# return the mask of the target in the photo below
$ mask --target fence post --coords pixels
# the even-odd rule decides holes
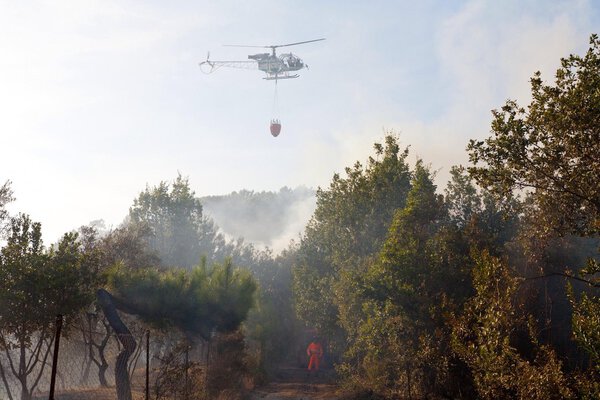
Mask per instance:
[[[209,369],[210,355],[211,341],[211,340],[210,336],[206,343],[207,344],[206,361],[204,379],[204,398],[207,398],[208,396]]]
[[[186,343],[185,362],[185,387],[184,385],[185,391],[185,400],[189,400],[189,380],[188,376],[189,366],[189,347],[190,349],[189,343]]]
[[[150,361],[149,344],[150,332],[151,331],[147,330],[146,335],[146,381],[145,400],[150,400],[149,389],[149,379]]]
[[[60,341],[61,329],[62,329],[63,317],[61,314],[58,314],[56,318],[56,329],[54,347],[53,361],[52,366],[50,387],[49,400],[54,400],[55,384],[56,378],[58,357]]]

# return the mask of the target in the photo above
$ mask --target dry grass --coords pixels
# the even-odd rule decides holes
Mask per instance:
[[[253,400],[297,400],[301,399],[306,400],[310,399],[319,400],[335,400],[339,398],[336,385],[321,383],[311,384],[307,383],[273,383],[254,391],[251,398]]]
[[[79,389],[74,389],[67,391],[55,393],[55,400],[115,400],[117,399],[115,387],[109,388]],[[145,400],[145,392],[132,391],[132,396],[133,400]],[[48,400],[48,395],[46,394],[42,396],[34,396],[35,400]]]

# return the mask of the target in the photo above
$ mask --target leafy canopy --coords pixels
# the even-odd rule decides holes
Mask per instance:
[[[248,271],[234,268],[230,260],[226,260],[224,263],[216,264],[209,268],[203,263],[190,270],[179,268],[161,269],[157,268],[131,269],[119,264],[115,265],[109,273],[109,286],[114,296],[118,299],[120,308],[131,314],[137,315],[142,319],[160,328],[175,327],[186,333],[199,335],[207,340],[213,331],[234,331],[243,322],[252,306],[256,284]]]
[[[540,217],[545,225],[559,232],[596,236],[600,230],[600,133],[600,41],[597,35],[591,35],[589,50],[584,57],[573,55],[561,60],[561,68],[557,70],[555,85],[544,84],[538,71],[531,80],[532,100],[527,110],[521,107],[514,101],[509,101],[499,110],[493,110],[492,136],[484,141],[471,140],[468,149],[473,166],[468,169],[479,183],[503,195],[507,195],[514,189],[531,189]]]
[[[135,225],[150,229],[150,235],[144,237],[150,249],[159,255],[162,266],[177,266],[190,268],[198,263],[203,255],[212,260],[221,256],[227,252],[224,239],[217,231],[213,223],[203,216],[201,203],[189,186],[188,180],[179,175],[171,185],[163,181],[157,186],[151,188],[147,187],[138,197],[129,211],[131,222]]]

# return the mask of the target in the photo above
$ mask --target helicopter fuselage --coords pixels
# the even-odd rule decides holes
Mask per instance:
[[[211,73],[216,69],[222,67],[249,69],[257,68],[266,73],[265,80],[273,80],[298,78],[299,74],[289,74],[292,72],[300,70],[308,67],[300,58],[291,53],[276,54],[276,48],[292,46],[325,40],[325,38],[317,39],[286,44],[262,46],[230,45],[224,45],[231,47],[251,47],[270,48],[272,53],[263,53],[248,55],[248,59],[253,61],[241,61],[233,60],[227,61],[223,60],[217,61],[209,60],[210,52],[207,56],[206,61],[199,63],[200,68],[206,73]]]
[[[280,54],[279,56],[267,53],[261,53],[259,54],[249,55],[248,58],[256,61],[258,65],[258,69],[265,72],[269,77],[273,78],[278,77],[279,80],[286,76],[291,77],[287,72],[298,71],[306,66],[300,58],[291,53]]]

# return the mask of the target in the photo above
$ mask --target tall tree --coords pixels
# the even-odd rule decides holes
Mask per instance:
[[[7,362],[0,365],[0,374],[8,397],[12,400],[16,396],[9,384],[7,374],[12,374],[19,382],[21,400],[29,400],[38,384],[46,366],[54,338],[53,327],[57,314],[61,314],[69,320],[91,303],[97,276],[96,258],[89,258],[82,250],[76,233],[65,234],[57,246],[49,250],[45,250],[41,238],[41,225],[31,221],[29,217],[22,214],[11,219],[10,231],[7,243],[0,252],[0,346]]]
[[[475,185],[472,180],[472,178],[465,173],[465,168],[461,166],[453,166],[450,171],[451,175],[451,179],[448,183],[445,190],[446,195],[445,200],[448,207],[448,216],[452,224],[460,228],[465,227],[471,222],[472,218],[480,212],[482,208],[482,200]]]
[[[151,230],[151,235],[147,239],[150,249],[156,252],[160,258],[163,266],[179,266],[189,268],[199,263],[201,256],[206,256],[210,260],[223,259],[227,253],[228,248],[224,239],[212,221],[203,216],[201,203],[189,186],[188,180],[179,175],[171,185],[163,181],[157,186],[152,188],[148,187],[138,196],[129,212],[131,222],[137,225],[146,226]]]
[[[561,68],[557,70],[555,85],[546,85],[538,71],[531,80],[532,101],[526,111],[514,101],[508,101],[500,110],[493,110],[492,136],[483,141],[470,140],[468,150],[473,166],[468,169],[479,183],[503,195],[508,195],[515,189],[530,189],[541,219],[546,227],[563,234],[567,232],[586,235],[598,235],[600,228],[600,156],[600,64],[600,41],[597,35],[592,35],[590,41],[591,46],[584,57],[573,55],[561,60]]]
[[[516,345],[518,333],[527,330],[527,319],[519,304],[515,304],[515,296],[520,280],[515,278],[505,262],[489,255],[487,251],[474,254],[476,264],[472,271],[475,294],[466,302],[464,313],[453,323],[452,342],[453,349],[468,366],[472,375],[477,397],[483,399],[564,399],[573,398],[573,393],[567,383],[567,379],[561,368],[561,363],[551,348],[539,344],[532,334],[533,330],[529,329],[528,357],[518,350]]]
[[[356,331],[360,305],[354,298],[353,281],[366,260],[378,252],[384,240],[392,217],[396,209],[404,206],[410,183],[410,173],[406,160],[408,149],[402,151],[395,136],[390,135],[385,138],[385,145],[375,143],[375,157],[370,157],[365,168],[359,161],[351,168],[346,168],[346,177],[335,174],[329,188],[317,190],[317,207],[301,241],[294,273],[294,288],[296,309],[300,318],[310,327],[317,328],[340,352],[344,345],[346,333]]]
[[[130,268],[146,268],[152,266],[156,266],[160,264],[160,259],[156,250],[151,249],[149,243],[153,238],[153,231],[149,225],[140,223],[138,224],[125,224],[102,237],[98,237],[96,241],[95,246],[99,247],[104,257],[104,266],[111,266],[120,263]],[[89,226],[86,230],[90,230]]]
[[[105,286],[106,272],[114,265],[121,264],[130,268],[147,268],[154,265],[158,265],[160,261],[157,255],[149,249],[147,240],[151,233],[149,226],[138,224],[124,224],[124,225],[103,235],[99,234],[95,226],[84,226],[79,229],[79,238],[83,252],[95,258],[100,269],[102,279],[98,282],[100,287]],[[86,382],[92,369],[92,364],[97,367],[98,380],[102,386],[108,387],[109,385],[106,375],[109,367],[107,352],[110,340],[113,336],[113,331],[97,300],[91,307],[83,311],[79,317],[79,329],[87,350],[87,357],[81,380]]]
[[[292,282],[292,265],[295,259],[296,247],[291,246],[276,257],[266,251],[259,253],[251,269],[258,284],[255,308],[252,309],[244,326],[247,336],[257,342],[259,347],[259,366],[264,372],[268,372],[283,361],[293,359],[296,363],[298,354],[305,355],[305,343],[302,343],[302,327],[294,312]]]
[[[561,67],[557,70],[554,85],[544,83],[538,71],[531,80],[532,101],[526,110],[513,101],[509,101],[499,110],[493,111],[492,136],[483,141],[470,141],[468,148],[473,166],[468,169],[478,182],[500,196],[507,197],[516,189],[524,189],[529,195],[528,218],[532,226],[529,234],[537,237],[542,249],[538,254],[543,254],[555,238],[570,235],[598,239],[600,232],[600,87],[600,40],[596,34],[590,37],[590,47],[583,57],[574,55],[561,59]],[[582,295],[579,301],[576,291],[571,293],[571,300],[574,311],[573,320],[573,335],[593,359],[600,348],[600,341],[596,333],[600,330],[600,321],[597,317],[600,301],[598,294],[600,265],[597,252],[581,270],[580,276],[574,276],[570,270],[581,265],[562,265],[562,272],[542,271],[542,276],[560,275],[590,284],[590,293]],[[600,396],[600,386],[591,384],[589,397]],[[599,370],[589,380],[597,382]]]
[[[109,273],[108,287],[112,290],[99,289],[97,293],[98,300],[108,321],[122,344],[122,349],[115,363],[115,377],[118,400],[128,400],[132,398],[127,366],[128,357],[134,352],[137,345],[127,326],[118,315],[117,310],[137,316],[146,322],[159,328],[175,328],[184,333],[191,340],[198,337],[208,341],[214,332],[234,332],[246,318],[252,306],[256,284],[248,271],[235,268],[228,258],[222,264],[214,264],[209,268],[203,263],[190,270],[181,268],[160,269],[156,268],[128,268],[121,264],[115,265]]]
[[[365,315],[360,325],[359,333],[351,345],[346,366],[352,378],[360,384],[388,397],[406,397],[448,394],[449,378],[450,347],[443,314],[451,311],[462,303],[469,292],[465,281],[461,255],[453,253],[455,237],[445,224],[448,219],[443,197],[437,194],[429,170],[419,161],[415,168],[405,207],[396,211],[385,242],[375,262],[371,263],[360,284]]]

